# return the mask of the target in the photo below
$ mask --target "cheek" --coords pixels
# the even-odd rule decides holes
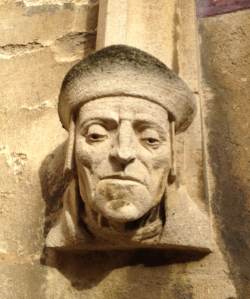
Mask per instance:
[[[86,142],[84,138],[79,138],[79,140],[76,140],[75,151],[75,153],[76,163],[86,167],[92,170],[95,170],[101,163],[105,158],[107,155],[108,151],[107,144],[102,143],[100,144],[91,145]]]
[[[169,174],[170,168],[171,166],[169,152],[167,151],[162,152],[164,153],[159,153],[159,155],[156,155],[152,160],[151,179],[152,179],[150,189],[153,194],[158,198],[158,194],[161,197],[166,187],[167,182],[167,178]]]
[[[87,145],[82,142],[76,142],[75,153],[75,157],[78,168],[80,166],[84,166],[88,168],[92,168],[93,160],[93,153],[92,155],[90,148],[89,150]]]
[[[169,169],[170,167],[170,160],[165,154],[165,157],[155,157],[155,159],[153,159],[152,168],[155,170],[160,170],[164,171]]]
[[[168,146],[164,147],[161,148],[151,152],[149,156],[145,159],[145,163],[151,171],[167,171],[170,167],[170,152]]]

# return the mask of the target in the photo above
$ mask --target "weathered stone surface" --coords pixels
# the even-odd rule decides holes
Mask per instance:
[[[39,266],[31,264],[38,260],[43,248],[43,227],[44,205],[41,193],[38,172],[44,158],[66,138],[58,123],[56,104],[61,80],[77,58],[81,58],[81,44],[87,43],[82,52],[82,57],[94,48],[92,34],[96,27],[97,8],[94,1],[77,1],[49,0],[30,0],[22,1],[2,0],[0,8],[0,50],[1,102],[0,106],[1,145],[0,154],[1,174],[0,178],[1,216],[0,251],[1,283],[0,297],[11,299],[16,298],[99,298],[126,299],[132,297],[151,299],[166,298],[244,299],[249,297],[249,199],[249,174],[247,161],[249,152],[249,129],[248,125],[249,105],[249,11],[240,12],[202,20],[201,32],[202,42],[203,90],[205,96],[202,101],[207,107],[203,112],[211,129],[209,133],[209,155],[212,161],[207,192],[213,195],[214,228],[219,247],[214,246],[214,253],[202,259],[183,263],[181,257],[154,255],[147,252],[107,253],[92,253],[81,257],[70,254],[51,255],[47,260],[46,272]],[[196,75],[200,70],[197,58],[193,1],[180,0],[174,14],[173,1],[157,14],[162,19],[160,27],[150,8],[144,16],[148,21],[143,23],[150,27],[154,20],[146,45],[154,47],[152,53],[164,54],[167,62],[185,79],[195,92],[201,92]],[[191,156],[183,158],[183,163],[196,174],[188,185],[188,192],[203,209],[208,207],[199,201],[203,194],[202,177],[202,167],[197,168],[202,162],[202,148],[198,145],[201,137],[191,133],[194,143],[180,142],[193,151]],[[140,30],[133,34],[139,41],[144,40]],[[131,24],[139,20],[135,13]],[[237,296],[232,285],[231,277],[237,289]],[[193,128],[196,133],[199,118]],[[163,49],[163,45],[169,46],[169,50]]]
[[[233,289],[225,271],[225,265],[221,256],[216,254],[212,254],[197,262],[192,254],[188,263],[182,263],[182,256],[169,255],[169,253],[141,251],[135,252],[96,252],[90,253],[80,256],[64,253],[59,253],[55,256],[50,252],[51,262],[48,257],[48,261],[49,269],[47,290],[48,298],[99,298],[126,299],[132,297],[136,294],[137,298],[142,299],[161,298],[159,299],[172,298],[178,299],[189,298],[204,298],[208,299],[221,298],[232,298],[236,299]]]
[[[175,30],[174,19],[176,6],[175,1],[157,0],[151,0],[149,4],[142,0],[132,1],[134,0],[120,0],[119,3],[115,0],[105,0],[100,2],[100,6],[98,23],[97,50],[113,44],[121,44],[121,43],[141,49],[148,52],[161,60],[167,65],[171,67],[172,65],[172,54],[174,50],[174,43],[173,38]]]
[[[147,53],[132,47],[121,45],[114,45],[103,49],[84,59],[71,69],[64,79],[59,98],[58,112],[64,128],[69,132],[67,154],[65,158],[65,171],[70,172],[74,178],[59,200],[63,206],[46,238],[46,246],[52,247],[82,250],[112,248],[116,249],[149,247],[156,248],[187,249],[210,252],[210,231],[209,217],[205,211],[201,211],[192,200],[179,180],[179,176],[176,172],[175,158],[178,154],[175,147],[175,136],[187,130],[194,118],[196,110],[195,98],[183,80],[161,62]],[[58,166],[53,170],[49,162],[47,177],[64,176],[58,172]],[[54,180],[46,182],[43,178],[43,189],[54,189],[56,184]],[[50,220],[52,215],[48,209]],[[56,211],[52,210],[53,217]],[[189,176],[188,172],[183,176]]]
[[[94,41],[91,34],[91,39],[85,38],[85,33],[70,33],[61,39],[55,40],[51,47],[42,45],[34,41],[34,35],[28,36],[29,41],[26,45],[26,36],[22,35],[24,28],[31,26],[25,23],[25,6],[19,19],[21,25],[15,31],[19,38],[16,44],[7,44],[2,46],[0,50],[1,54],[0,64],[2,77],[1,84],[1,106],[0,110],[1,116],[1,158],[2,168],[7,176],[1,176],[1,187],[3,207],[1,221],[4,228],[1,232],[3,239],[10,251],[38,251],[42,241],[43,219],[43,202],[40,195],[38,169],[42,160],[48,149],[48,145],[43,140],[45,135],[49,139],[51,148],[63,140],[64,136],[60,130],[60,126],[53,122],[58,119],[55,113],[57,104],[57,96],[63,76],[70,66],[72,62],[84,55],[84,42],[91,51]],[[0,13],[5,12],[6,6],[0,6]],[[12,218],[12,225],[3,225]],[[74,43],[76,52],[70,51]],[[30,16],[32,25],[36,20]],[[17,208],[16,213],[12,213],[15,206]],[[35,17],[40,17],[39,12]],[[23,219],[27,220],[23,224]],[[7,204],[9,200],[11,204]]]
[[[204,110],[206,117],[206,125],[208,129],[207,142],[208,154],[210,167],[208,169],[210,173],[209,180],[209,189],[212,195],[212,207],[214,215],[215,227],[218,231],[217,239],[227,259],[232,277],[238,292],[238,298],[248,298],[250,293],[249,283],[250,275],[250,264],[249,260],[250,244],[249,232],[250,228],[250,183],[250,174],[249,170],[250,152],[249,118],[250,110],[250,58],[249,54],[250,42],[250,10],[200,20],[202,74],[203,73]]]
[[[41,194],[40,186],[39,169],[42,161],[48,152],[48,148],[53,149],[66,138],[59,125],[56,110],[58,93],[60,88],[61,81],[67,70],[79,59],[93,50],[95,42],[95,35],[97,7],[94,2],[83,1],[66,5],[62,1],[46,3],[41,1],[0,1],[0,8],[0,113],[0,165],[1,169],[0,182],[0,223],[1,227],[0,236],[0,266],[1,277],[0,298],[45,298],[46,294],[42,284],[46,281],[45,275],[46,269],[39,264],[44,242],[43,235],[45,206]],[[46,135],[47,142],[43,142]]]
[[[29,4],[24,1],[7,1],[7,3],[0,3],[0,13],[1,35],[0,46],[13,45],[25,45],[29,43],[39,43],[43,45],[50,45],[56,40],[70,33],[90,32],[94,33],[96,28],[97,8],[95,1],[88,1],[93,3],[88,5],[86,1],[82,1],[77,4],[72,1],[71,3],[62,1],[58,3],[55,1],[50,1],[50,3],[46,3],[29,1]]]
[[[0,268],[0,278],[1,282],[0,289],[0,296],[7,299],[22,298],[32,298],[45,299],[46,297],[45,281],[46,273],[46,268],[40,265],[39,266],[39,261],[31,261],[27,260],[24,256],[19,258],[19,262],[15,257],[11,256],[6,262],[1,259]]]

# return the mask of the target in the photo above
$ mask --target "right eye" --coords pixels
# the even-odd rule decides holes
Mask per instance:
[[[91,133],[93,134],[88,134],[87,137],[88,140],[94,142],[101,141],[105,139],[106,137],[106,135],[96,134],[98,133]]]
[[[108,136],[108,133],[106,129],[102,126],[98,124],[92,124],[94,125],[90,125],[85,136],[87,140],[87,141],[91,143],[104,141]]]

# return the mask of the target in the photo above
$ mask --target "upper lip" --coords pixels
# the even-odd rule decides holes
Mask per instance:
[[[132,176],[127,175],[115,174],[113,175],[109,175],[102,178],[103,179],[116,179],[125,180],[129,180],[141,183],[142,185],[143,183],[143,181],[139,179]]]

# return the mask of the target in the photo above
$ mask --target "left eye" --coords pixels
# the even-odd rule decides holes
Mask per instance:
[[[158,139],[149,137],[150,138],[144,138],[141,140],[145,141],[143,142],[150,146],[154,148],[158,147],[160,143],[160,141]]]
[[[148,144],[154,144],[159,143],[159,140],[158,140],[154,138],[147,138],[146,141]]]

